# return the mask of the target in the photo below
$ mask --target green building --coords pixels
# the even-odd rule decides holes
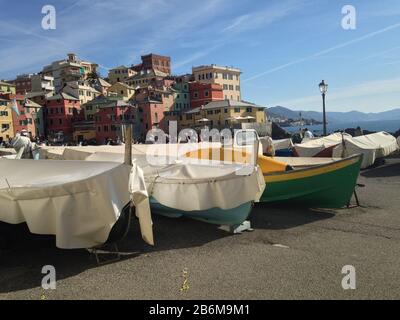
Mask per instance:
[[[177,111],[177,112],[189,110],[191,108],[190,101],[189,83],[187,82],[178,82],[180,83],[175,83],[173,84],[174,96],[174,104],[172,110],[173,111]]]
[[[85,120],[89,121],[93,121],[94,120],[94,116],[99,110],[99,108],[108,105],[113,102],[121,99],[121,97],[117,95],[104,96],[102,95],[82,105],[82,110],[83,108],[85,116]]]

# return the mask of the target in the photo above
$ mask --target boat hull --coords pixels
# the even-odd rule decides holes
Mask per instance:
[[[362,156],[356,156],[339,161],[315,167],[285,172],[280,172],[268,174],[263,174],[267,187],[260,201],[263,202],[284,202],[309,207],[332,208],[340,208],[346,206],[350,200],[354,191],[357,181],[362,161]]]
[[[217,208],[213,208],[208,210],[196,211],[184,211],[171,208],[162,205],[153,198],[150,198],[150,204],[152,213],[170,218],[179,218],[184,217],[193,219],[208,223],[217,225],[221,225],[236,226],[242,224],[248,217],[251,211],[252,207],[252,202],[246,203],[238,207],[231,209],[225,210]]]

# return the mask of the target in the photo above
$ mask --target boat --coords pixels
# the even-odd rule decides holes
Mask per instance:
[[[363,160],[361,168],[365,169],[373,165],[378,160],[386,157],[399,150],[399,146],[394,136],[386,132],[380,132],[372,134],[355,137],[345,137],[342,143],[337,146],[333,149],[333,157],[345,157],[358,154],[363,154]]]
[[[152,213],[173,218],[185,217],[198,220],[212,224],[229,226],[234,229],[246,221],[251,211],[254,202],[258,202],[264,190],[265,185],[261,169],[255,165],[234,163],[228,164],[217,162],[211,164],[207,162],[183,160],[178,161],[174,158],[164,154],[151,159],[148,155],[135,153],[132,159],[143,172],[147,191],[149,196]],[[81,159],[90,162],[104,161],[123,162],[124,154],[113,148],[101,148],[102,152],[97,152],[98,148],[75,147],[63,149],[62,155],[57,156],[58,160]],[[154,149],[159,149],[160,145],[153,145]]]
[[[252,140],[247,138],[247,145],[236,142],[243,139],[237,139],[235,135],[233,147],[214,149],[211,148],[188,152],[185,157],[214,161],[218,160],[226,162],[238,163],[249,163],[256,161],[258,165],[262,170],[266,186],[265,190],[259,202],[277,202],[292,203],[308,207],[333,208],[341,208],[348,204],[355,189],[362,161],[362,155],[358,155],[343,159],[331,159],[321,160],[317,158],[285,158],[287,161],[282,161],[283,157],[277,159],[258,154],[258,150],[253,149],[257,159],[253,160],[254,156],[246,147],[253,144]],[[297,160],[297,166],[289,164],[290,159]],[[253,132],[254,138],[258,140],[258,135]],[[237,132],[238,136],[243,132]]]
[[[16,160],[0,159],[0,222],[13,225],[26,223],[31,233],[41,235],[54,235],[56,239],[56,247],[63,249],[83,249],[95,248],[106,243],[117,236],[112,232],[121,229],[120,220],[130,216],[132,207],[139,219],[143,239],[150,245],[154,244],[148,198],[146,194],[146,190],[142,187],[144,179],[138,167],[112,162],[99,162],[95,163],[84,161]]]
[[[330,158],[333,157],[333,149],[342,143],[343,139],[347,138],[351,138],[351,135],[344,133],[335,133],[326,137],[318,138],[310,140],[307,140],[300,144],[295,144],[293,150],[293,154],[297,157],[326,157]]]
[[[282,157],[292,157],[293,155],[293,149],[294,145],[292,141],[293,140],[289,138],[287,139],[273,140],[273,145],[275,153],[275,156]]]
[[[346,205],[350,200],[356,185],[362,161],[362,156],[358,155],[345,159],[336,160],[328,159],[322,161],[323,163],[304,161],[296,167],[289,164],[287,162],[279,161],[274,158],[258,155],[258,164],[262,170],[266,185],[265,190],[259,202],[273,202],[282,201],[286,203],[290,202],[309,207],[334,208],[340,208]],[[186,155],[188,157],[198,157],[202,159],[218,159],[218,157],[213,157],[220,151],[223,161],[227,159],[226,154],[232,154],[228,161],[248,161],[249,158],[243,157],[241,151],[235,151],[227,152],[222,149],[218,150],[203,149],[196,152],[191,152]],[[234,157],[240,153],[240,157]]]
[[[348,158],[321,165],[313,166],[306,168],[281,172],[269,173],[265,173],[264,176],[267,187],[261,199],[262,202],[275,202],[282,201],[286,203],[292,203],[303,206],[322,208],[340,208],[346,206],[350,201],[355,189],[361,166],[363,155],[357,155]]]

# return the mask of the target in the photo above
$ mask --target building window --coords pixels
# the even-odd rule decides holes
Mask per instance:
[[[98,132],[101,132],[101,127],[99,125],[98,130]]]
[[[228,79],[228,75],[225,73],[223,73],[223,79],[226,80]]]
[[[229,90],[232,91],[234,90],[234,86],[233,85],[229,85]]]
[[[104,125],[104,132],[108,132],[108,126],[106,125]]]
[[[240,113],[241,111],[241,109],[239,108],[234,108],[234,112],[236,113]]]
[[[224,90],[228,90],[228,85],[226,84],[224,84],[223,87]]]
[[[236,91],[240,91],[240,86],[236,86]]]
[[[247,113],[252,113],[252,108],[251,107],[247,107],[246,110]]]
[[[205,96],[205,97],[209,97],[209,91],[207,90],[204,92]]]
[[[198,92],[194,92],[194,98],[198,98],[199,97],[199,93]]]

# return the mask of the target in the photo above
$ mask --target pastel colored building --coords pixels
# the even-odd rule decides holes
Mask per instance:
[[[94,119],[94,125],[96,132],[96,139],[98,144],[106,144],[108,140],[118,141],[118,139],[123,140],[122,124],[127,123],[134,124],[136,116],[136,111],[135,107],[131,104],[123,100],[117,100],[105,106],[99,108],[99,111],[95,114]]]
[[[7,93],[16,94],[16,86],[13,84],[8,82],[2,81],[0,81],[0,93],[4,93],[5,94]]]
[[[191,108],[191,99],[189,87],[189,83],[187,82],[180,82],[172,85],[173,93],[174,103],[172,107],[172,111],[180,111],[187,110]]]
[[[71,82],[67,83],[65,87],[61,90],[66,93],[68,93],[67,94],[79,99],[81,105],[82,105],[92,100],[101,95],[101,93],[95,89],[90,86],[86,83],[82,81],[78,81],[74,82]]]
[[[118,82],[117,82],[109,88],[108,92],[110,93],[114,93],[119,96],[122,97],[123,100],[126,101],[130,100],[134,95],[135,93],[135,89],[129,85],[124,83]]]
[[[241,70],[236,68],[228,67],[223,67],[215,65],[208,65],[204,66],[194,67],[192,70],[195,81],[208,84],[218,84],[222,86],[224,94],[224,99],[231,100],[242,101],[241,88]]]
[[[248,102],[240,102],[233,100],[224,100],[220,101],[215,101],[208,104],[206,106],[195,108],[182,114],[178,121],[178,126],[180,129],[187,128],[199,129],[205,126],[212,128],[216,128],[220,130],[224,128],[231,128],[229,129],[241,128],[243,123],[253,123],[266,124],[265,108]],[[207,119],[209,121],[200,121],[203,119]]]
[[[0,140],[4,141],[8,141],[9,139],[14,137],[13,116],[12,114],[13,112],[11,108],[11,101],[8,99],[0,97]]]
[[[73,132],[72,125],[74,117],[79,116],[81,109],[79,99],[78,99],[63,92],[51,97],[48,97],[46,102],[45,117],[46,121],[45,123],[46,133],[50,139],[57,137],[56,140],[71,141]]]
[[[136,75],[135,75],[125,80],[125,83],[132,87],[136,89],[136,88],[145,87],[151,85],[157,87],[163,84],[159,84],[162,83],[168,75],[168,74],[165,73],[156,69],[147,69],[139,71]],[[171,85],[173,82],[173,80],[171,80]]]
[[[3,123],[7,122],[12,118],[12,125],[4,126],[4,129],[12,127],[14,137],[18,132],[19,134],[22,130],[26,130],[29,134],[31,138],[35,138],[39,136],[43,133],[42,128],[43,121],[42,106],[32,101],[27,99],[24,95],[18,94],[2,94],[0,97],[2,100],[6,100],[8,108],[3,110],[3,116],[5,116]],[[13,110],[16,106],[18,113]],[[5,135],[10,135],[9,132]]]
[[[191,108],[197,108],[206,105],[211,102],[215,101],[219,101],[224,99],[224,94],[222,86],[217,84],[208,84],[197,82],[191,82],[189,85],[190,90]]]
[[[87,142],[87,143],[96,141],[96,133],[95,122],[93,121],[77,121],[72,123],[73,131],[73,141],[77,143],[83,142]]]
[[[124,82],[129,78],[137,74],[137,72],[128,67],[124,66],[120,66],[109,70],[108,75],[108,79],[110,84],[112,85],[118,82]]]
[[[46,76],[50,76],[54,78],[54,83],[55,91],[58,92],[63,88],[63,86],[69,82],[74,81],[86,80],[92,74],[97,72],[98,65],[97,64],[79,59],[74,53],[69,53],[67,59],[56,61],[47,66],[43,67],[42,74]]]
[[[94,115],[98,112],[100,108],[110,104],[114,101],[121,100],[122,98],[121,96],[115,95],[103,96],[105,95],[101,95],[96,98],[82,105],[81,106],[82,111],[83,109],[85,120],[88,121],[93,121],[94,119]]]

